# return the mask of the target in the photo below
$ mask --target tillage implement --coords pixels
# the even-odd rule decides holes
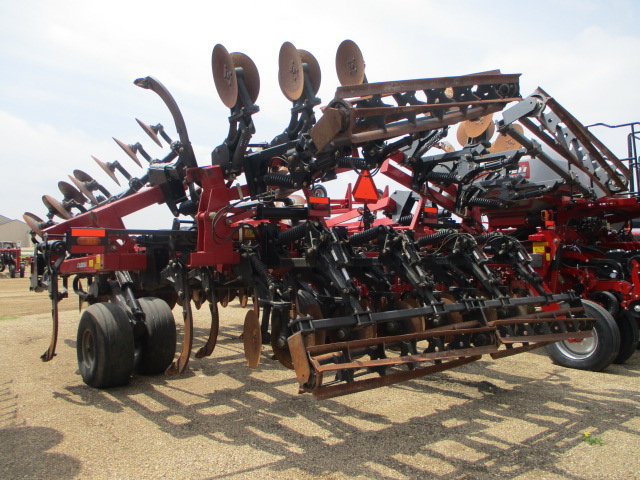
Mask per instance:
[[[477,209],[500,207],[499,200],[483,195],[485,182],[504,177],[495,188],[507,187],[513,176],[500,177],[502,171],[511,171],[526,152],[520,148],[490,152],[481,140],[485,119],[513,104],[505,113],[529,104],[519,96],[519,74],[504,74],[497,70],[461,76],[369,83],[362,54],[356,43],[346,39],[338,48],[335,65],[341,85],[327,105],[320,109],[321,68],[313,55],[287,42],[280,49],[278,82],[291,105],[290,120],[283,132],[268,142],[255,143],[254,115],[261,84],[256,64],[244,53],[229,53],[222,44],[214,46],[212,58],[213,81],[223,104],[230,109],[228,132],[204,166],[197,163],[182,114],[169,91],[154,77],[137,78],[134,84],[160,97],[173,118],[172,129],[136,120],[157,148],[168,146],[165,156],[154,159],[148,146],[115,140],[127,157],[144,169],[142,175],[133,175],[119,162],[94,161],[118,186],[124,177],[126,188],[115,195],[89,174],[79,169],[58,185],[63,199],[45,194],[46,220],[25,213],[36,246],[31,278],[31,290],[48,292],[52,303],[53,334],[42,360],[51,361],[56,351],[59,303],[72,288],[83,308],[76,337],[79,369],[85,383],[100,389],[127,384],[132,374],[179,374],[186,369],[193,349],[193,308],[208,304],[212,322],[207,340],[194,354],[198,359],[213,354],[220,326],[219,308],[236,299],[246,310],[242,340],[248,366],[258,368],[264,348],[273,352],[273,358],[294,371],[301,391],[323,399],[397,383],[473,362],[486,355],[499,358],[560,342],[578,342],[590,338],[603,313],[596,303],[584,302],[573,289],[552,290],[536,268],[535,258],[515,236],[487,230]],[[121,218],[159,203],[166,205],[175,219],[165,230],[130,229]],[[456,153],[444,138],[456,124],[472,141]],[[171,311],[181,305],[184,340],[176,355],[176,325]],[[373,178],[380,174],[404,187],[392,193],[377,188]],[[613,180],[617,166],[608,155],[601,163]],[[541,188],[557,188],[537,185],[519,195],[532,199]],[[337,197],[326,193],[336,185],[342,193]],[[356,174],[355,187],[344,180]],[[480,193],[472,188],[482,182]]]

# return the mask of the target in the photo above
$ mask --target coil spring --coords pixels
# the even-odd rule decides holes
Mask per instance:
[[[307,223],[302,223],[298,225],[279,233],[277,238],[278,244],[286,244],[295,241],[304,237],[307,231]]]
[[[448,182],[450,183],[458,181],[457,177],[453,174],[448,172],[430,172],[425,176],[426,180],[430,181],[441,182]]]
[[[498,200],[488,199],[475,197],[470,199],[466,203],[467,206],[476,206],[490,208],[498,209],[499,208],[503,208],[503,203]]]
[[[455,233],[455,230],[451,229],[443,230],[438,232],[422,237],[418,240],[418,246],[422,247],[436,243],[450,235]]]
[[[378,235],[381,227],[377,226],[354,234],[349,237],[349,243],[354,246],[362,245],[362,244],[366,243],[371,240],[375,239]]]
[[[249,259],[254,269],[265,282],[270,286],[275,285],[275,279],[268,270],[267,268],[256,253],[249,253]]]
[[[409,214],[404,216],[403,216],[398,219],[398,224],[402,226],[406,226],[410,225],[412,220],[413,220],[414,215],[413,214]]]
[[[265,184],[271,186],[275,186],[287,188],[296,188],[294,179],[289,175],[283,175],[271,173],[263,175],[263,180]]]
[[[338,159],[338,163],[339,167],[344,168],[355,168],[361,170],[366,170],[371,168],[367,161],[365,159],[357,157],[343,157]]]
[[[485,243],[492,238],[503,235],[499,232],[489,232],[491,233],[485,233],[477,236],[476,235],[475,240],[478,245],[486,244]]]

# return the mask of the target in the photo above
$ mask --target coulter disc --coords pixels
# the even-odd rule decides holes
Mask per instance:
[[[365,62],[361,51],[357,44],[351,40],[344,40],[338,48],[336,55],[336,69],[339,80],[342,86],[363,84],[365,80]]]
[[[229,108],[233,108],[237,102],[238,94],[238,87],[234,63],[231,56],[223,45],[218,44],[213,48],[212,59],[212,67],[214,83],[219,96],[225,106]]]
[[[304,73],[301,56],[299,52],[291,42],[284,42],[280,49],[279,58],[279,71],[278,75],[280,88],[285,96],[291,101],[295,101],[300,98],[303,92],[304,84]]]
[[[261,328],[257,313],[252,309],[247,311],[245,318],[243,333],[244,352],[249,368],[256,369],[260,362],[261,349],[262,345],[262,339]]]

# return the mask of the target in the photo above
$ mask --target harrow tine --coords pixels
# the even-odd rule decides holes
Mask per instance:
[[[159,146],[163,149],[163,146],[158,137],[159,126],[153,127],[148,125],[140,120],[136,118],[136,121],[147,135]]]
[[[142,168],[142,165],[135,152],[131,145],[128,145],[122,142],[114,137],[112,137],[113,139],[122,149],[138,166]]]
[[[165,374],[168,375],[174,375],[183,373],[189,363],[189,359],[193,342],[193,314],[191,306],[191,294],[190,289],[186,275],[185,269],[181,267],[182,282],[183,294],[182,309],[183,307],[184,334],[183,345],[179,357],[166,369]]]
[[[54,271],[51,276],[50,283],[49,291],[50,289],[52,321],[52,334],[49,346],[48,348],[41,356],[42,361],[47,362],[53,359],[56,354],[55,352],[57,344],[59,321],[59,314],[58,303],[61,299],[58,288],[58,275]]]
[[[206,344],[197,351],[195,355],[196,358],[201,358],[209,356],[212,354],[215,348],[219,331],[219,312],[216,301],[212,302],[209,302],[209,306],[211,317],[211,323],[209,335]]]

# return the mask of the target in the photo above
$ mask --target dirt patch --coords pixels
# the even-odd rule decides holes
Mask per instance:
[[[29,290],[30,280],[27,278],[6,278],[0,278],[0,320],[20,316],[46,313],[50,312],[51,307],[51,303],[46,292],[37,293]],[[63,311],[74,310],[78,311],[77,296],[71,291],[68,298],[59,303],[59,308]]]
[[[554,366],[545,355],[530,353],[495,361],[482,361],[451,371],[398,385],[321,402],[308,395],[297,395],[294,374],[270,359],[270,348],[264,347],[260,368],[251,371],[246,365],[240,336],[245,310],[234,304],[223,310],[219,343],[211,358],[191,361],[188,373],[178,377],[134,377],[128,387],[99,391],[85,386],[76,371],[75,334],[79,317],[75,299],[63,300],[58,357],[45,364],[38,357],[47,348],[50,332],[49,305],[46,293],[33,294],[22,279],[0,280],[0,310],[6,319],[1,322],[0,359],[4,367],[0,374],[0,478],[110,478],[321,479],[370,478],[543,479],[640,478],[640,356],[637,352],[626,365],[613,365],[604,373],[583,372]],[[196,313],[195,350],[206,341],[208,320],[206,307]],[[592,445],[582,440],[585,431],[604,443]]]

